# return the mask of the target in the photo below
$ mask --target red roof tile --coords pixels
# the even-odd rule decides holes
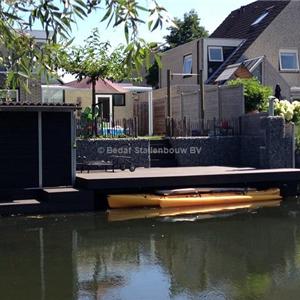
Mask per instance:
[[[105,79],[99,79],[96,83],[96,93],[109,94],[123,94],[127,92],[120,84],[114,83],[112,81]],[[92,89],[92,83],[91,83],[89,78],[84,78],[84,79],[80,81],[76,80],[65,84],[67,86],[80,89]]]

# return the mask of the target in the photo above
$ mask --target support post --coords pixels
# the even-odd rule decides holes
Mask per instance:
[[[73,186],[74,186],[76,177],[76,123],[75,114],[73,111],[70,113],[71,131],[71,181]]]
[[[39,177],[39,187],[41,188],[43,185],[43,161],[42,148],[43,150],[42,143],[42,113],[40,110],[38,113],[38,153]]]
[[[200,123],[202,135],[204,132],[204,88],[203,75],[203,71],[201,68],[198,72],[198,79],[200,83],[199,85],[200,85],[199,99],[200,101]]]
[[[97,120],[95,116],[96,114],[96,90],[95,92],[96,86],[96,79],[94,78],[90,79],[92,80],[92,118],[93,116],[92,125],[92,136],[96,136],[97,134]]]
[[[167,71],[167,125],[167,136],[170,136],[171,134],[171,115],[171,72],[169,68]]]
[[[200,121],[200,128],[202,135],[204,132],[204,91],[203,72],[203,52],[204,54],[203,47],[203,43],[200,45],[200,41],[198,40],[196,46],[197,44],[197,84],[198,84],[200,88],[199,95],[199,104],[200,118],[199,123]],[[202,55],[200,55],[200,47],[201,45],[202,50],[202,52],[201,50]]]
[[[153,134],[153,92],[152,90],[148,92],[148,132],[149,136],[152,136]]]

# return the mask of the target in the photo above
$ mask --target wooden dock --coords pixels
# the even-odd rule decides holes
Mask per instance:
[[[74,187],[45,188],[38,190],[21,190],[17,192],[6,191],[2,191],[0,201],[0,216],[5,216],[23,214],[41,214],[74,212],[91,211],[107,208],[106,195],[108,194],[124,192],[131,193],[136,193],[168,188],[203,187],[203,186],[224,187],[236,186],[237,187],[257,187],[261,188],[272,187],[279,187],[284,195],[294,195],[298,192],[297,188],[300,181],[300,169],[265,169],[261,170],[249,168],[239,168],[211,166],[209,167],[187,167],[165,168],[139,168],[134,172],[116,170],[116,172],[109,172],[99,171],[88,173],[77,173],[75,189]]]
[[[287,184],[294,187],[300,182],[300,169],[264,169],[240,168],[213,166],[204,167],[199,167],[156,168],[138,168],[135,172],[123,171],[118,170],[114,173],[110,172],[78,173],[76,179],[76,186],[83,189],[94,190],[100,192],[104,192],[134,191],[154,189],[190,187],[213,186],[277,186],[282,187]]]

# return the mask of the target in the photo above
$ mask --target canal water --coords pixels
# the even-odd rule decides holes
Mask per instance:
[[[134,300],[201,299],[281,299],[295,300],[300,298],[300,205],[294,199],[278,207],[214,215],[150,219],[113,222],[108,221],[106,213],[96,213],[26,217],[0,218],[0,297],[4,300],[26,300],[111,299]]]

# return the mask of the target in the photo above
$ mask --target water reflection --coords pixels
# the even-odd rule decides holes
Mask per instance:
[[[300,208],[295,204],[286,204],[280,208],[270,208],[253,213],[191,222],[168,222],[164,219],[128,221],[124,222],[108,223],[104,214],[87,214],[68,216],[52,216],[40,218],[30,218],[0,219],[1,238],[0,243],[0,281],[1,299],[41,299],[45,300],[74,299],[199,299],[297,299],[300,292],[300,216]]]

